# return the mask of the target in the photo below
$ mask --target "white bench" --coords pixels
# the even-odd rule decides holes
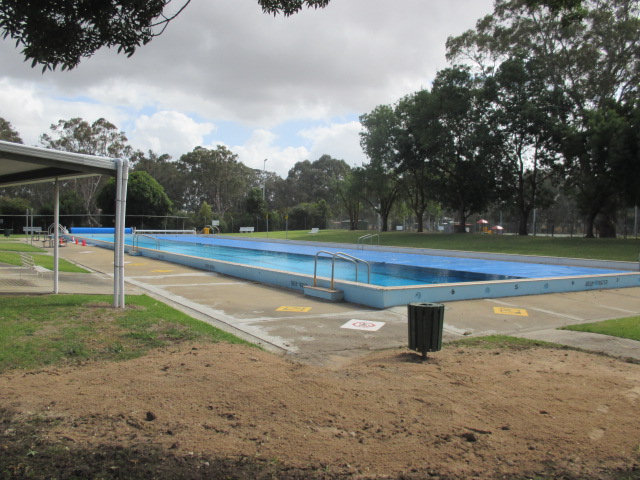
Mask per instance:
[[[35,275],[37,280],[41,276],[53,273],[52,271],[44,267],[37,265],[34,260],[32,256],[25,253],[20,253],[20,256],[23,269],[28,272],[25,274]],[[21,274],[22,277],[22,271]]]
[[[318,233],[320,229],[318,228],[312,228],[311,231],[307,232],[310,234],[316,234]]]
[[[254,231],[254,227],[240,227],[239,230],[240,233],[253,233]]]

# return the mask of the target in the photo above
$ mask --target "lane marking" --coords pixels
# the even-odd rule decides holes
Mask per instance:
[[[308,312],[313,308],[311,307],[307,307],[287,306],[283,306],[276,308],[276,311],[287,312],[300,312],[305,313],[303,312]]]
[[[492,307],[495,314],[507,315],[518,316],[522,316],[529,317],[528,313],[526,309],[506,307]]]
[[[586,320],[580,317],[544,309],[529,306],[529,310],[535,311],[557,317],[571,320],[581,322]],[[506,302],[495,299],[485,299],[485,301],[489,301],[493,303],[496,303],[504,305],[515,305],[511,303]]]

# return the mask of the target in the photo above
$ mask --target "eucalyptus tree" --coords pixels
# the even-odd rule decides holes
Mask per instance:
[[[548,195],[542,191],[548,180],[558,172],[560,157],[558,144],[563,96],[556,91],[548,89],[543,77],[538,74],[540,67],[535,59],[512,58],[502,63],[494,76],[486,80],[495,93],[493,97],[494,108],[493,113],[499,132],[499,148],[505,163],[505,181],[502,186],[504,196],[512,199],[519,218],[518,235],[527,235],[530,215],[533,209],[547,206]]]
[[[23,143],[22,139],[19,133],[15,130],[10,122],[1,117],[0,118],[0,140],[16,143]],[[12,196],[22,196],[23,187],[9,187],[7,188],[0,189],[0,197],[6,193]]]
[[[594,178],[590,172],[597,171],[603,159],[587,149],[589,142],[582,142],[583,150],[577,148],[576,136],[584,138],[597,134],[586,130],[594,125],[590,119],[607,111],[612,103],[622,106],[629,106],[637,99],[640,80],[640,0],[584,0],[576,4],[580,11],[581,21],[566,22],[559,8],[553,8],[555,2],[533,2],[529,0],[496,0],[493,14],[478,21],[476,28],[447,41],[449,60],[465,60],[472,63],[484,74],[492,74],[501,63],[515,55],[536,61],[542,67],[536,72],[551,90],[564,97],[565,110],[561,118],[567,125],[564,144],[571,144],[571,148],[563,148],[567,185],[578,186],[578,191],[595,190],[588,184],[579,187],[581,182],[591,182]],[[603,177],[594,177],[600,180],[596,195],[591,196],[588,204],[580,205],[586,215],[586,236],[592,236],[595,217],[599,214],[607,215],[611,210],[608,203],[619,201],[620,189]],[[577,198],[583,204],[586,196]]]
[[[1,117],[0,118],[0,140],[16,143],[22,144],[23,142],[19,133],[15,130],[10,122]]]
[[[381,231],[388,231],[388,218],[394,203],[400,192],[400,186],[396,169],[398,158],[397,137],[400,131],[398,119],[392,106],[386,105],[379,105],[371,112],[360,117],[363,130],[360,134],[362,149],[371,162],[355,170],[354,181],[359,185],[361,198],[366,203],[381,217]]]
[[[210,204],[215,214],[221,218],[229,211],[240,209],[249,190],[253,187],[257,188],[255,179],[256,173],[238,160],[238,156],[219,144],[215,150],[201,147],[196,147],[193,151],[181,156],[177,163],[178,172],[184,177],[183,207],[190,211],[197,211],[204,201]]]
[[[354,169],[350,168],[341,180],[335,179],[334,182],[334,187],[336,191],[342,208],[349,218],[349,230],[357,230],[358,228],[361,210],[362,208],[358,183],[356,180],[356,174]]]
[[[640,116],[637,101],[634,106],[611,101],[609,108],[589,111],[585,118],[586,125],[576,128],[568,135],[565,147],[566,154],[574,160],[570,165],[568,186],[574,190],[579,209],[586,219],[588,229],[595,228],[602,237],[615,237],[618,206],[626,207],[640,204]]]
[[[178,168],[178,162],[173,160],[171,156],[167,154],[163,154],[159,155],[149,149],[147,155],[138,150],[132,158],[134,171],[144,171],[150,174],[163,188],[176,210],[181,210],[184,208],[183,201],[183,193],[186,180],[183,174]]]
[[[471,74],[468,68],[458,66],[438,72],[431,91],[423,91],[416,94],[413,115],[415,124],[421,127],[416,132],[416,137],[426,155],[436,197],[444,207],[456,211],[457,233],[464,233],[467,216],[484,211],[490,203],[498,198],[506,177],[499,150],[499,133],[491,109],[491,97],[487,92],[484,81]]]
[[[41,145],[52,149],[111,158],[130,159],[134,153],[124,132],[118,130],[115,125],[103,118],[90,123],[78,117],[67,120],[59,120],[58,123],[50,126],[51,134],[43,134],[40,138]],[[79,212],[87,215],[88,222],[94,225],[100,224],[95,216],[98,212],[96,204],[96,196],[99,190],[107,180],[101,176],[94,176],[85,178],[76,179],[65,182],[68,188],[75,190],[82,200],[84,212]],[[45,196],[50,198],[49,193]]]
[[[340,200],[335,187],[337,182],[345,177],[350,168],[344,160],[334,159],[329,155],[325,154],[315,161],[306,160],[297,162],[289,171],[286,179],[287,197],[288,208],[303,203],[312,203],[324,200],[332,212],[340,208]]]
[[[395,136],[397,155],[395,165],[403,191],[416,218],[418,232],[424,232],[424,219],[425,213],[437,200],[437,193],[439,173],[430,160],[429,156],[434,154],[436,150],[427,148],[426,143],[421,141],[421,136],[425,134],[425,125],[421,124],[418,112],[421,103],[431,95],[429,91],[423,90],[406,96],[399,101],[395,108],[395,112],[399,122],[399,129]]]

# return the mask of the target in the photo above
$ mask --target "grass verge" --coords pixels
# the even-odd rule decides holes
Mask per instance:
[[[251,238],[285,239],[303,241],[346,243],[357,244],[359,238],[367,234],[376,234],[380,236],[372,239],[374,246],[379,241],[380,245],[389,246],[497,253],[608,260],[637,262],[640,251],[640,239],[612,239],[592,238],[500,235],[396,232],[351,231],[343,230],[322,230],[316,234],[309,234],[307,230],[297,231],[258,232],[251,234]],[[229,236],[248,236],[245,234],[232,234]]]
[[[0,263],[19,266],[21,265],[20,253],[31,253],[36,264],[53,271],[54,258],[50,255],[44,255],[45,250],[36,246],[20,242],[0,242]],[[60,258],[59,261],[59,271],[73,273],[89,273],[87,270],[72,263]]]
[[[568,347],[558,344],[538,340],[515,337],[504,335],[490,335],[479,337],[471,337],[458,340],[444,344],[448,347],[464,346],[475,347],[486,349],[498,349],[514,351],[520,351],[540,347],[554,349],[567,349]]]
[[[151,349],[175,345],[186,341],[243,343],[247,342],[191,317],[147,296],[127,296],[128,307],[124,309],[114,309],[111,305],[111,297],[103,295],[57,295],[53,296],[0,296],[0,373],[13,369],[30,369],[45,365],[74,364],[92,360],[125,360],[142,356]]]
[[[598,322],[574,325],[566,326],[561,329],[568,330],[585,332],[602,334],[622,338],[640,341],[640,316],[635,316],[619,319],[615,319]]]

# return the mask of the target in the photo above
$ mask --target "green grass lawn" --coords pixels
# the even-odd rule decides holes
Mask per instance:
[[[0,296],[0,373],[13,369],[30,369],[45,365],[81,362],[91,360],[124,360],[142,356],[151,349],[175,345],[186,341],[248,343],[205,323],[194,319],[148,296],[127,295],[127,309],[116,309],[111,306],[111,297],[103,295],[50,295],[46,296]]]
[[[31,254],[36,264],[50,270],[54,269],[54,259],[52,255],[46,255],[46,250],[42,248],[22,242],[10,241],[2,241],[0,244],[0,263],[19,266],[21,265],[20,253],[27,253]],[[87,270],[63,259],[59,259],[59,272],[82,273],[88,273]]]
[[[565,330],[569,330],[578,331],[608,335],[623,338],[640,341],[640,316],[634,316],[620,319],[606,320],[607,321],[568,326],[562,328]]]
[[[471,234],[451,234],[400,232],[351,231],[345,230],[321,230],[316,234],[309,234],[308,230],[283,232],[268,232],[269,239],[284,239],[306,241],[347,243],[356,244],[359,237],[368,234],[380,235],[370,240],[375,244],[390,246],[468,251],[513,254],[610,260],[635,262],[639,260],[640,248],[640,239],[603,239],[597,238],[529,236]],[[253,238],[267,238],[267,232],[256,232],[252,234],[241,234]],[[231,234],[232,237],[240,234]]]
[[[516,351],[527,350],[533,348],[539,348],[562,349],[569,348],[558,344],[537,340],[514,337],[503,335],[489,335],[487,336],[465,338],[448,343],[443,346],[446,348],[453,348],[457,346],[464,346],[475,347],[485,349],[496,349]]]

